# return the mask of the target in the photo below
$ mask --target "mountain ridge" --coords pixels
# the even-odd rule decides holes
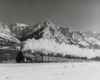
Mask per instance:
[[[50,20],[46,21],[42,21],[38,23],[36,23],[33,27],[32,25],[31,29],[28,29],[28,27],[26,32],[24,31],[23,35],[20,39],[21,41],[25,41],[25,40],[34,38],[37,39],[37,40],[42,38],[43,39],[51,39],[59,43],[63,43],[62,42],[64,43],[72,45],[71,44],[77,45],[81,47],[91,48],[96,45],[98,48],[99,50],[100,46],[100,41],[98,39],[88,35],[84,32],[78,31],[74,31],[72,30],[68,27],[65,28],[54,25]]]
[[[89,34],[89,33],[93,34],[90,32],[84,32],[78,31],[74,31],[69,27],[60,27],[56,25],[55,25],[49,20],[47,21],[42,21],[38,23],[37,23],[30,28],[30,26],[26,24],[16,23],[12,24],[8,26],[2,23],[0,23],[0,29],[1,29],[0,31],[1,35],[6,36],[4,35],[9,36],[10,36],[9,41],[11,41],[11,40],[16,43],[19,43],[20,45],[21,41],[24,41],[28,39],[33,39],[31,38],[37,39],[37,40],[42,38],[43,39],[51,39],[57,42],[58,43],[64,43],[72,45],[72,44],[74,45],[78,45],[79,47],[86,48],[94,48],[92,47],[96,45],[98,48],[99,50],[100,46],[100,42],[98,38],[99,34],[95,37]],[[9,37],[5,37],[3,38],[7,38]],[[96,32],[95,34],[97,34]]]

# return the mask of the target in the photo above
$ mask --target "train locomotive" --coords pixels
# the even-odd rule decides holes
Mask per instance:
[[[25,63],[29,63],[42,62],[67,62],[68,59],[62,56],[62,57],[51,55],[47,55],[40,53],[34,53],[28,52],[24,53],[20,51],[17,56],[16,58],[16,62],[19,63],[23,63],[21,62]]]

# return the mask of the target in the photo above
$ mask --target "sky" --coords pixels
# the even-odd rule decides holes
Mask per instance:
[[[30,25],[33,25],[38,22],[42,21],[49,20],[56,25],[63,27],[69,27],[73,30],[78,31],[91,31],[100,32],[100,0],[0,0],[0,22],[2,22],[8,25],[14,23],[22,23]]]

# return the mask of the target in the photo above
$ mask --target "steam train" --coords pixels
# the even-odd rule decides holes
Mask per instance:
[[[24,54],[21,52],[20,51],[17,55],[16,60],[17,63],[23,63],[21,62],[25,63],[29,63],[42,62],[67,62],[69,60],[67,58],[55,56],[51,55],[39,54],[40,53],[35,54],[31,54],[27,53],[29,54]]]
[[[47,54],[42,53],[40,52],[32,53],[29,51],[25,52],[21,52],[21,51],[17,54],[16,61],[18,63],[31,63],[44,62],[66,62],[73,61],[71,62],[80,61],[88,61],[86,60],[90,61],[95,59],[88,59],[85,57],[78,57],[70,55],[68,55],[62,56],[64,55],[57,53],[59,54],[54,55],[53,53]]]

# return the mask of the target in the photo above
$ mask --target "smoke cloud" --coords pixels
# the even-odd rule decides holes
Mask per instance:
[[[30,49],[31,53],[38,52],[38,51],[46,54],[51,53],[55,54],[56,55],[58,53],[63,54],[63,56],[66,55],[70,55],[76,57],[81,57],[79,58],[83,57],[87,57],[85,58],[89,59],[97,57],[100,57],[100,50],[96,50],[83,48],[79,48],[79,47],[75,45],[71,45],[63,43],[58,43],[53,40],[49,39],[51,40],[45,39],[41,39],[37,40],[33,39],[29,39],[26,41],[24,41],[22,47],[23,45],[22,50],[24,52],[29,51]]]

